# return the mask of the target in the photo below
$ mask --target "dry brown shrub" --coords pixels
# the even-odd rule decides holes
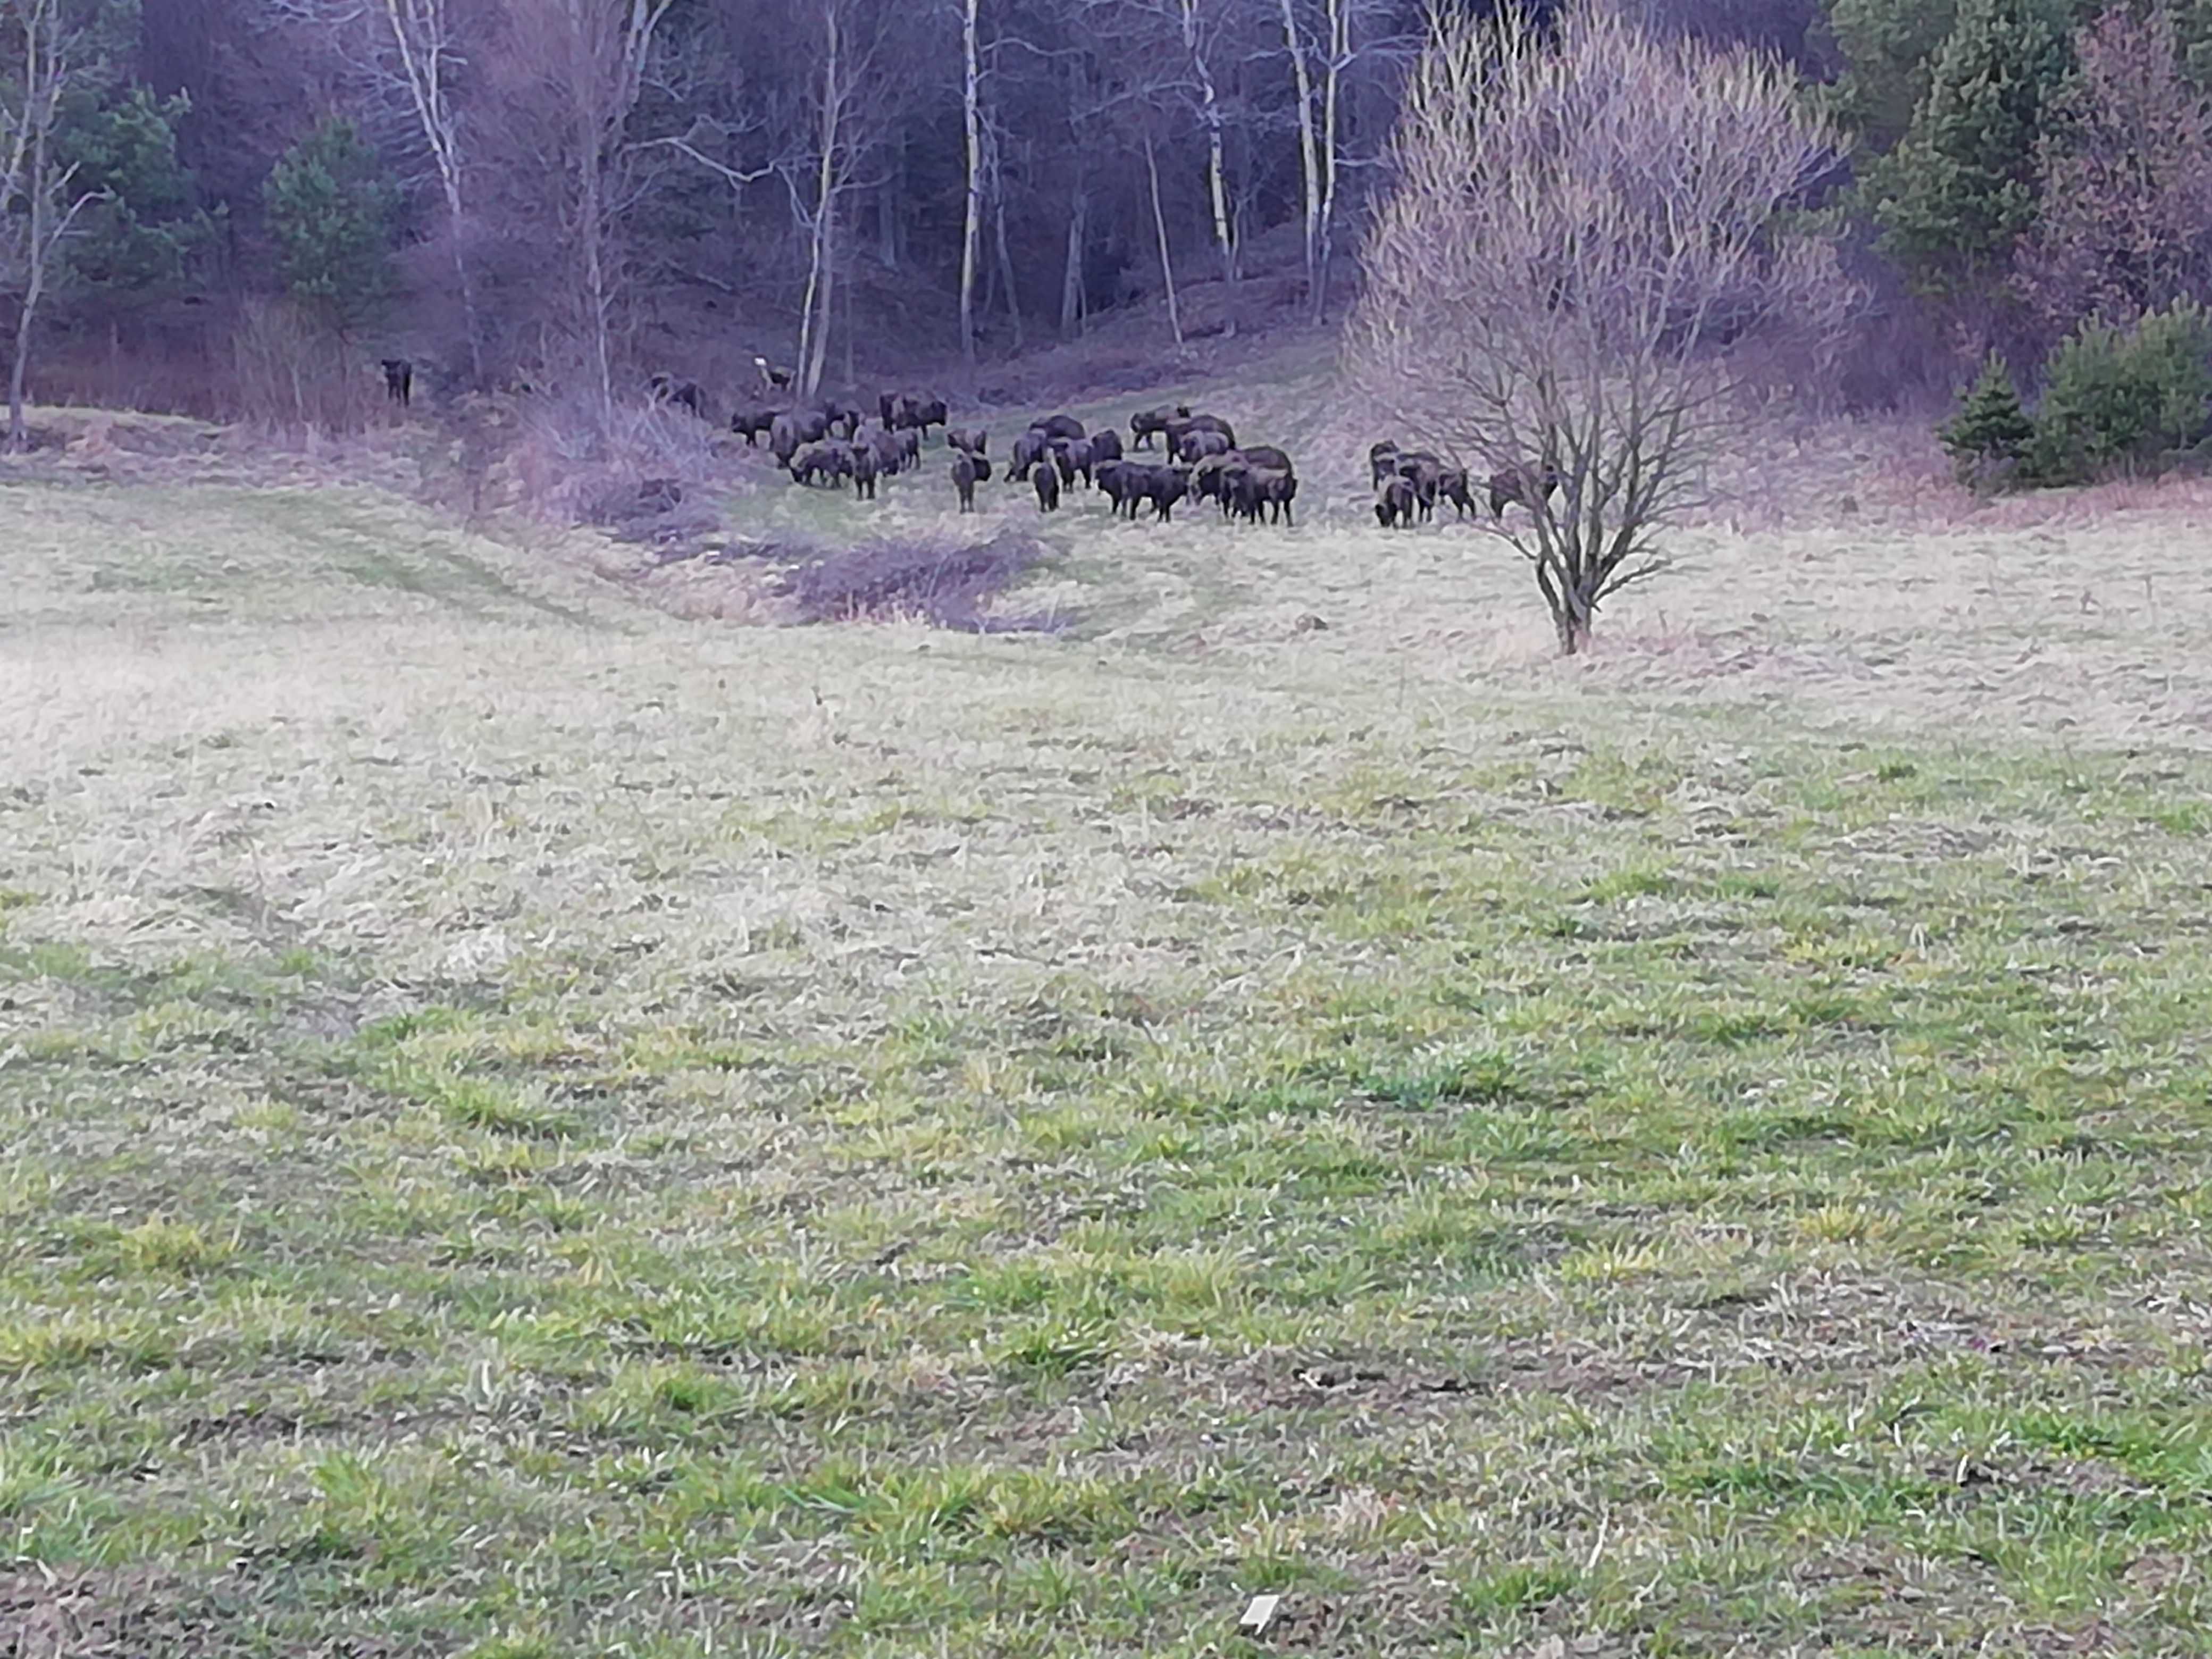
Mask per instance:
[[[248,303],[233,338],[240,415],[246,422],[270,430],[351,434],[365,430],[382,410],[385,397],[380,379],[374,380],[347,343],[282,301]]]

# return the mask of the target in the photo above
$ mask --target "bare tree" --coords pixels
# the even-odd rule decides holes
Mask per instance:
[[[2041,212],[2017,258],[2014,283],[2053,336],[2064,333],[2090,313],[2122,324],[2185,297],[2204,299],[2212,289],[2212,103],[2183,78],[2172,18],[2162,9],[2141,17],[2116,4],[2077,34],[2075,77],[2062,95],[2058,116],[2039,145]]]
[[[460,58],[451,0],[380,0],[392,67],[436,170],[447,216],[451,258],[467,337],[471,385],[481,388],[485,380],[483,327],[467,246],[471,232],[461,125],[453,95],[453,77]]]
[[[1532,565],[1565,653],[1583,649],[1603,600],[1668,568],[1663,534],[1703,500],[1704,466],[1754,417],[1742,393],[1784,343],[1832,338],[1862,295],[1840,273],[1833,245],[1788,217],[1836,162],[1838,140],[1802,102],[1778,64],[1654,39],[1615,16],[1582,12],[1563,21],[1554,45],[1522,21],[1443,23],[1413,78],[1393,155],[1399,181],[1364,249],[1365,290],[1347,335],[1347,364],[1374,402],[1461,462],[1501,470],[1504,491],[1522,505],[1499,532]]]
[[[9,449],[20,452],[29,445],[24,410],[29,362],[38,313],[52,277],[56,256],[77,216],[100,193],[72,191],[76,168],[59,164],[54,150],[55,129],[64,93],[86,68],[84,36],[67,27],[61,0],[0,0],[0,27],[5,27],[4,58],[0,58],[0,281],[15,291],[16,312],[9,379]]]
[[[972,372],[975,366],[975,288],[981,225],[985,159],[981,103],[981,60],[978,35],[980,0],[959,0],[963,48],[963,103],[965,171],[959,296],[961,345],[964,366]]]
[[[523,62],[525,77],[546,105],[546,120],[534,143],[547,173],[562,176],[562,228],[571,261],[570,289],[594,407],[603,424],[613,411],[615,314],[623,270],[615,232],[641,192],[626,170],[635,155],[627,128],[642,91],[656,33],[674,0],[508,0],[509,34],[504,50]]]

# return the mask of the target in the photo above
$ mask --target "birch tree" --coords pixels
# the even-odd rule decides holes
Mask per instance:
[[[964,366],[972,373],[976,364],[975,295],[981,213],[985,156],[981,105],[981,64],[978,34],[980,0],[958,0],[962,26],[963,104],[965,167],[963,234],[959,283],[960,339]],[[1003,247],[1003,217],[1000,232]]]
[[[674,0],[511,0],[508,52],[527,58],[531,78],[550,102],[550,131],[541,139],[540,163],[567,173],[562,207],[573,306],[592,404],[602,426],[611,418],[614,404],[614,332],[623,268],[615,232],[639,191],[625,173],[633,155],[627,127],[642,91],[656,33]]]
[[[9,374],[8,448],[14,453],[28,448],[24,402],[36,323],[58,265],[58,254],[79,215],[100,193],[73,191],[76,168],[61,163],[56,154],[56,128],[64,93],[87,71],[85,36],[68,27],[61,0],[0,0],[0,282],[12,291],[16,303]]]

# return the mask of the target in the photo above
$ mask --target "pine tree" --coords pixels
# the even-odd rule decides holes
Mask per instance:
[[[157,298],[176,289],[216,234],[216,221],[200,207],[198,181],[177,158],[176,129],[191,107],[184,94],[161,100],[141,85],[112,100],[89,96],[66,106],[58,142],[79,189],[100,192],[83,216],[65,254],[75,282],[110,304]]]
[[[284,155],[272,169],[264,191],[268,213],[279,246],[281,270],[287,290],[343,332],[368,321],[392,289],[390,228],[397,196],[374,154],[349,121],[329,117]]]
[[[1939,436],[1964,482],[1984,483],[2015,470],[2035,437],[2036,428],[2024,409],[2009,370],[2000,355],[1991,352],[1954,419],[1939,430]]]
[[[2064,83],[2071,62],[2063,9],[2053,0],[1961,0],[1956,22],[1936,58],[1929,83],[1897,149],[1869,170],[1869,193],[1886,250],[1899,260],[1917,288],[1933,294],[1954,293],[1987,279],[2005,264],[2015,240],[2034,221],[2037,205],[2037,153],[2047,107]]]

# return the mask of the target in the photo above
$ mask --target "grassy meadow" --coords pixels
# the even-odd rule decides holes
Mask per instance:
[[[0,1653],[29,1656],[1374,1655],[2199,1654],[2212,1639],[2212,615],[2189,518],[2152,501],[2082,522],[1915,524],[1867,499],[1858,524],[1704,534],[1682,575],[1619,606],[1597,657],[1562,667],[1523,572],[1469,530],[1383,537],[1318,465],[1295,532],[1112,526],[1089,500],[1042,526],[1052,561],[1006,609],[1062,617],[1060,633],[978,637],[902,623],[787,630],[678,621],[562,554],[478,539],[374,490],[0,482]],[[736,502],[745,522],[820,532],[960,529],[935,451],[876,511],[768,486]],[[974,533],[1039,516],[995,482]],[[1256,1639],[1236,1621],[1264,1591],[1283,1608]]]

